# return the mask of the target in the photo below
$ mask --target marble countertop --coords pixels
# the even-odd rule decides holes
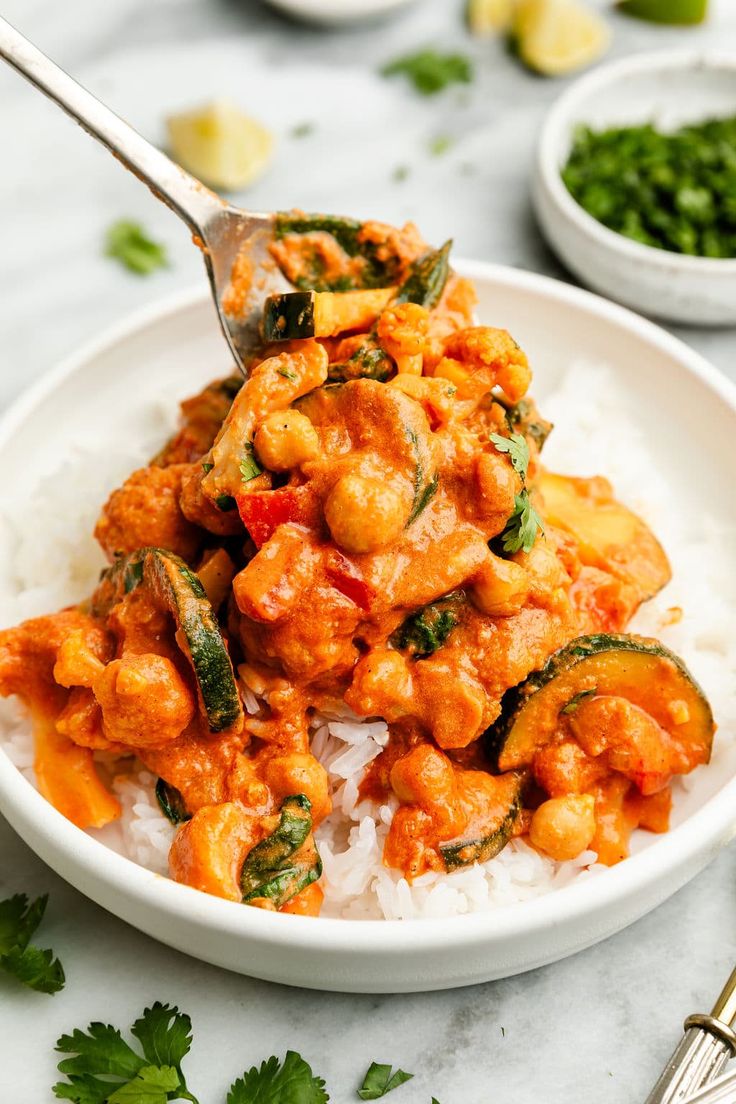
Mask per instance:
[[[188,1079],[204,1104],[221,1104],[230,1081],[253,1062],[297,1048],[327,1080],[335,1104],[350,1102],[371,1059],[396,1063],[418,1075],[395,1099],[417,1104],[474,1102],[635,1104],[643,1100],[676,1040],[685,1014],[708,1007],[736,958],[736,885],[729,852],[661,908],[618,936],[570,960],[509,980],[452,992],[411,996],[358,996],[300,992],[231,975],[168,950],[101,911],[48,870],[0,819],[0,892],[52,893],[41,941],[64,955],[68,987],[54,999],[18,990],[0,978],[0,1099],[17,1104],[46,1104],[54,1077],[53,1043],[61,1032],[100,1018],[125,1027],[153,999],[173,1001],[191,1014],[196,1032]],[[458,253],[565,277],[535,231],[526,184],[536,131],[547,106],[564,85],[525,74],[495,42],[469,42],[461,22],[459,0],[423,0],[389,23],[329,35],[287,22],[253,0],[66,0],[5,0],[2,13],[152,139],[160,141],[164,114],[222,94],[232,97],[277,132],[274,166],[241,201],[254,207],[341,210],[398,221],[414,217],[430,241],[454,237]],[[61,357],[131,311],[203,277],[200,260],[179,223],[109,157],[11,71],[0,71],[0,409]],[[473,85],[427,101],[375,75],[380,63],[424,43],[464,49],[476,56],[478,76]],[[615,55],[677,45],[736,46],[736,4],[721,0],[709,26],[685,32],[615,19]],[[118,217],[138,218],[169,247],[170,267],[146,280],[132,277],[100,254],[105,226]],[[733,330],[675,330],[735,379]],[[432,138],[452,133],[455,143],[441,158],[428,151]],[[307,138],[289,136],[299,123],[315,124]],[[394,171],[410,162],[412,172],[400,182]]]

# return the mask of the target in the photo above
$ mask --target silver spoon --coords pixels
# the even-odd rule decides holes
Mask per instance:
[[[265,296],[293,289],[269,255],[268,246],[273,236],[274,215],[247,212],[227,203],[172,161],[54,63],[0,16],[0,56],[64,110],[150,188],[154,195],[165,203],[184,220],[202,251],[221,327],[239,367],[245,373],[250,353],[257,346],[260,311]],[[249,292],[233,311],[222,309],[230,284],[233,264],[237,257],[247,258]]]

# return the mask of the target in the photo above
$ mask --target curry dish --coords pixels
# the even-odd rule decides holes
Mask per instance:
[[[110,773],[136,760],[159,778],[155,793],[164,814],[178,826],[168,859],[172,878],[214,895],[272,910],[316,916],[322,903],[321,864],[314,833],[333,808],[328,772],[310,751],[310,719],[318,712],[386,720],[389,742],[364,773],[359,794],[368,802],[397,801],[382,860],[411,881],[426,871],[448,872],[493,858],[517,836],[557,862],[593,851],[608,866],[626,858],[633,829],[668,830],[672,779],[709,760],[715,724],[707,700],[681,660],[656,640],[625,634],[630,618],[671,578],[667,556],[644,522],[616,501],[605,478],[573,478],[547,471],[540,460],[550,427],[527,396],[532,374],[523,350],[505,330],[475,324],[473,286],[449,268],[449,245],[430,250],[411,224],[402,229],[297,213],[279,216],[271,252],[295,290],[265,301],[261,347],[245,378],[220,379],[181,404],[181,428],[154,459],[109,496],[94,532],[110,563],[90,601],[0,632],[0,693],[23,698],[34,720],[36,782],[47,799],[80,828],[101,827],[121,815]]]

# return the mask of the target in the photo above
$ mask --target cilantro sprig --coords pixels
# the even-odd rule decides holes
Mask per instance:
[[[543,532],[542,519],[533,504],[525,484],[530,456],[528,443],[523,435],[515,432],[508,437],[497,434],[491,434],[490,439],[499,453],[508,454],[513,468],[522,480],[522,490],[515,495],[515,509],[508,519],[499,539],[504,552],[512,554],[523,550],[526,554],[533,548],[538,532]]]
[[[54,958],[53,951],[39,948],[30,942],[43,917],[48,901],[47,894],[30,903],[26,895],[18,894],[0,902],[0,968],[30,988],[48,994],[53,994],[63,989],[65,982],[64,970],[58,958]]]
[[[68,1079],[54,1084],[53,1091],[57,1098],[80,1104],[165,1104],[170,1100],[186,1100],[198,1104],[197,1098],[188,1091],[181,1065],[192,1043],[191,1019],[176,1007],[156,1002],[131,1026],[131,1033],[140,1045],[141,1054],[124,1040],[118,1028],[98,1022],[91,1023],[86,1032],[76,1029],[69,1035],[61,1035],[55,1047],[59,1053],[71,1055],[58,1063],[58,1070]]]
[[[227,1097],[227,1104],[327,1104],[329,1097],[322,1079],[314,1075],[308,1063],[296,1052],[288,1051],[282,1063],[275,1055],[261,1063],[260,1067],[253,1067],[240,1078],[233,1083]]]
[[[469,58],[461,53],[441,54],[432,49],[425,49],[412,54],[403,56],[385,65],[381,70],[382,75],[391,76],[399,74],[406,76],[420,94],[429,96],[437,93],[454,83],[470,83],[473,78],[473,67]]]
[[[380,1064],[373,1061],[366,1074],[362,1085],[358,1092],[358,1097],[362,1100],[373,1100],[381,1098],[415,1076],[400,1069],[393,1070],[391,1064]]]
[[[524,481],[526,477],[530,456],[529,447],[525,437],[521,434],[514,432],[508,437],[493,433],[489,436],[497,451],[509,455],[513,468]]]
[[[139,275],[148,275],[159,268],[166,267],[168,263],[166,249],[163,244],[153,241],[138,222],[123,219],[117,221],[108,228],[105,238],[105,254],[120,261],[128,270]]]

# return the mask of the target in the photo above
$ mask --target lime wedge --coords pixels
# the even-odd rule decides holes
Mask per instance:
[[[618,9],[629,15],[653,22],[665,24],[694,25],[703,22],[707,14],[708,0],[619,0]]]
[[[468,0],[466,15],[468,26],[472,34],[479,37],[488,36],[499,32],[508,31],[512,25],[514,6],[514,0]]]
[[[597,60],[607,49],[610,39],[610,33],[607,25],[600,15],[575,0],[517,0],[512,28],[512,34],[521,60],[535,71],[548,76],[561,76],[582,68]]]
[[[264,171],[270,160],[273,142],[270,132],[227,100],[218,100],[201,108],[168,117],[167,124],[170,148],[173,156],[183,167],[212,187],[228,191],[239,190],[252,183]]]

